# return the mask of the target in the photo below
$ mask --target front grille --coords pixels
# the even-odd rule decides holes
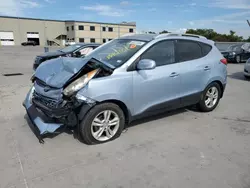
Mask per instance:
[[[58,108],[62,101],[60,101],[46,97],[41,95],[36,92],[34,92],[33,96],[33,100],[34,100],[42,104],[51,109],[51,108],[53,109]]]

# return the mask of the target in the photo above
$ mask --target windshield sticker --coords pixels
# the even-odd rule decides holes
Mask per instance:
[[[128,44],[132,45],[141,46],[145,44],[145,42],[137,41],[132,41]]]
[[[124,46],[121,48],[117,50],[116,49],[112,49],[115,51],[111,53],[106,56],[106,57],[108,60],[116,56],[126,52],[130,50],[128,47],[129,46],[124,45],[126,46]]]
[[[128,48],[132,49],[136,48],[136,44],[130,44],[130,47]]]

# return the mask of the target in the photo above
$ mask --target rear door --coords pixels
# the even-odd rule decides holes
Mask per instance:
[[[208,59],[209,58],[204,57],[211,51],[212,47],[206,44],[191,40],[177,40],[176,50],[176,54],[180,68],[180,77],[181,85],[180,90],[182,97],[181,102],[183,106],[193,104],[199,101],[200,95],[208,81],[210,77],[213,62]]]
[[[134,108],[133,114],[136,115],[148,113],[153,113],[157,110],[167,109],[171,109],[180,106],[180,84],[179,67],[175,59],[175,41],[171,40],[166,40],[158,42],[151,47],[141,55],[140,59],[150,59],[156,61],[156,68],[151,70],[137,70],[133,72],[133,96]]]

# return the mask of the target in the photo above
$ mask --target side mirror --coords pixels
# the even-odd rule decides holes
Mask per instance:
[[[155,68],[156,66],[156,62],[154,60],[148,59],[143,59],[139,61],[137,65],[137,69],[140,70],[150,70]]]

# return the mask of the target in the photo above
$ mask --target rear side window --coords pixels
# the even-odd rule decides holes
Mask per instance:
[[[174,41],[167,40],[169,41],[163,41],[155,44],[148,50],[143,54],[142,53],[141,59],[151,59],[155,61],[156,62],[156,66],[161,66],[169,64],[175,63],[175,52]]]
[[[179,62],[182,62],[197,59],[203,57],[203,54],[202,49],[198,42],[191,41],[187,40],[178,40],[177,45],[177,57]]]
[[[204,43],[200,43],[202,50],[203,57],[204,56],[206,56],[212,49],[213,48],[209,45]]]

